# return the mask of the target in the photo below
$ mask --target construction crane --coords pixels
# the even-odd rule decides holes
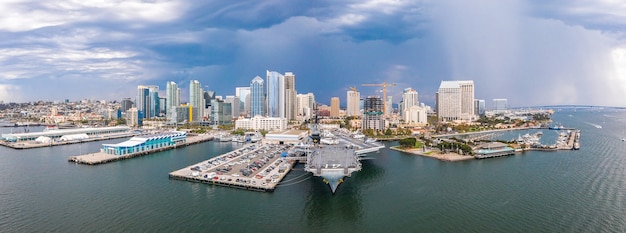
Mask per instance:
[[[383,89],[383,114],[386,115],[387,103],[387,99],[386,90],[388,86],[392,87],[397,85],[394,83],[387,83],[385,80],[385,82],[378,84],[362,84],[362,86],[381,86]]]
[[[356,87],[349,87],[350,90],[353,91],[353,113],[352,111],[353,116],[357,116],[359,111],[359,103],[357,99],[357,94],[356,96],[357,91]]]

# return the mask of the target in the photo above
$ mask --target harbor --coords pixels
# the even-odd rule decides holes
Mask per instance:
[[[127,150],[122,153],[115,152],[114,149],[107,144],[103,145],[104,148],[98,152],[79,155],[69,157],[68,162],[71,162],[79,164],[94,165],[102,164],[143,156],[157,152],[173,149],[207,141],[213,140],[213,135],[207,134],[195,135],[187,137],[184,133],[184,140],[172,141],[169,143],[160,142],[160,146],[155,146],[151,145],[145,146],[141,144],[143,140],[144,144],[152,138],[157,138],[161,135],[148,135],[135,137],[128,141],[117,144],[115,145],[123,146]],[[128,148],[136,147],[138,149],[128,149]],[[134,145],[129,145],[129,143],[134,143]]]
[[[330,186],[332,192],[334,193],[345,177],[349,177],[352,173],[362,169],[360,160],[368,153],[376,152],[385,146],[381,143],[358,134],[351,134],[347,132],[337,132],[333,134],[327,130],[321,135],[314,130],[310,137],[304,138],[295,145],[275,144],[264,142],[247,144],[241,148],[172,172],[168,175],[172,179],[211,184],[255,191],[272,192],[297,162],[305,163],[305,171],[316,177],[323,177],[322,181]]]

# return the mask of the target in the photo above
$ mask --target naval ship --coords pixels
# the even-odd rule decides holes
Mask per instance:
[[[338,135],[336,136],[329,132],[320,133],[319,126],[316,118],[316,122],[311,128],[311,133],[309,137],[303,141],[300,145],[296,145],[297,150],[301,153],[306,155],[306,160],[305,171],[310,172],[315,176],[322,178],[323,182],[329,185],[333,195],[339,186],[343,182],[345,177],[350,177],[353,172],[361,171],[362,166],[360,161],[366,153],[375,152],[385,147],[383,144],[371,139],[354,135]]]

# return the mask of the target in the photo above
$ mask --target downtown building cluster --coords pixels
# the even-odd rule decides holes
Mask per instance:
[[[315,100],[314,93],[298,94],[296,90],[296,75],[291,72],[281,73],[274,71],[266,71],[265,80],[258,75],[252,79],[249,86],[235,88],[235,94],[224,97],[216,95],[214,91],[204,90],[201,83],[197,80],[191,80],[189,84],[189,101],[182,104],[180,90],[176,82],[170,81],[166,83],[165,97],[158,97],[158,86],[152,86],[138,85],[137,94],[134,104],[129,98],[122,100],[122,109],[130,125],[142,125],[143,119],[165,119],[168,124],[178,124],[187,123],[205,125],[216,125],[235,124],[235,128],[239,128],[255,130],[282,130],[286,128],[289,121],[300,121],[308,119],[312,116]]]

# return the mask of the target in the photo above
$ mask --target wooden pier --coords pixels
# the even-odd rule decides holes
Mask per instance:
[[[108,154],[101,152],[90,153],[76,156],[69,157],[68,161],[80,164],[93,165],[97,165],[111,162],[133,158],[147,155],[153,153],[177,148],[182,147],[193,144],[209,141],[213,139],[213,135],[199,135],[197,136],[193,136],[187,137],[186,142],[184,143],[174,145],[155,149],[132,153],[125,155],[116,155]]]

